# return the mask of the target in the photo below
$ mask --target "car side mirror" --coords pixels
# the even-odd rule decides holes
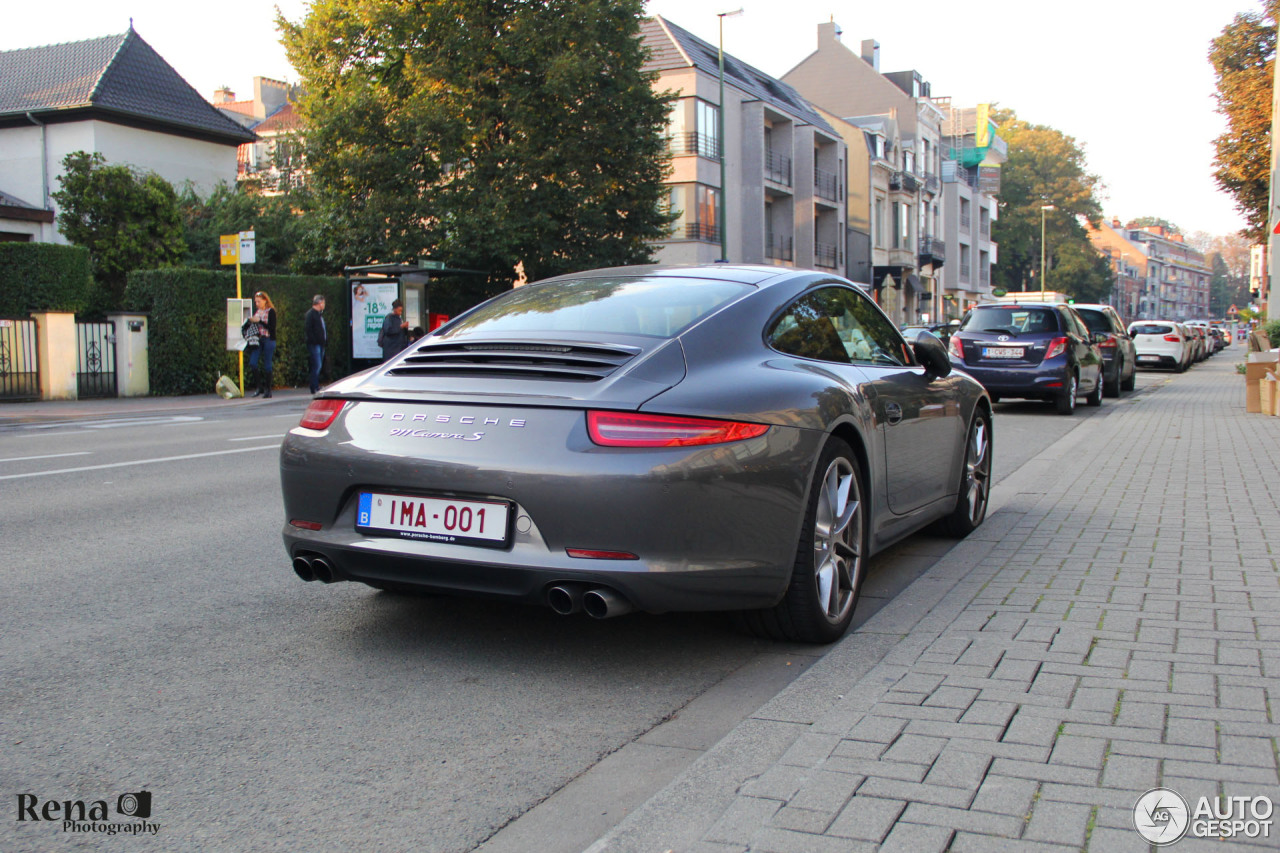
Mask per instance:
[[[937,336],[926,330],[922,330],[917,334],[913,344],[913,352],[916,359],[925,369],[927,373],[936,378],[946,377],[951,371],[952,367],[947,350]]]

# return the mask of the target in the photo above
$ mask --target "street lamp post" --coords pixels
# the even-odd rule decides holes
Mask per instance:
[[[1056,210],[1056,208],[1053,204],[1041,205],[1042,218],[1041,241],[1040,287],[1042,302],[1045,294],[1046,260],[1045,225],[1047,211]]]
[[[724,80],[723,23],[725,18],[743,14],[744,9],[740,8],[736,11],[717,13],[719,24],[719,46],[718,55],[719,77],[719,101],[717,113],[717,141],[719,161],[720,182],[717,217],[720,234],[720,262],[727,262],[727,232],[725,216],[726,201],[725,126]]]

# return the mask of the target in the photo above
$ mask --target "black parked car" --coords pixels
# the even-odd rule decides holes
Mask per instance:
[[[1074,308],[1091,332],[1105,336],[1098,344],[1103,358],[1104,394],[1109,397],[1119,397],[1122,391],[1131,391],[1135,388],[1137,355],[1133,340],[1115,309],[1106,304],[1074,304]]]
[[[1098,345],[1103,337],[1090,332],[1075,310],[1067,304],[1039,304],[996,303],[977,306],[964,317],[958,330],[950,338],[949,349],[953,364],[978,380],[996,402],[1003,397],[1038,399],[1055,402],[1059,414],[1073,414],[1077,395],[1085,395],[1089,406],[1100,406],[1103,394],[1102,355]]]

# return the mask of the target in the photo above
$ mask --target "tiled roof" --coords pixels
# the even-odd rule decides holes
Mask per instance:
[[[16,197],[0,191],[0,206],[4,207],[21,208],[26,208],[34,210],[40,210],[40,209]]]
[[[301,117],[297,112],[293,103],[287,103],[254,127],[256,133],[272,133],[289,132],[305,128]]]
[[[642,37],[651,54],[645,66],[647,70],[669,70],[692,66],[705,73],[719,78],[719,52],[717,47],[706,42],[660,16],[655,16],[642,23]],[[725,82],[834,135],[834,130],[812,105],[791,86],[725,53]]]
[[[239,101],[218,103],[213,106],[219,109],[246,115],[253,115],[254,102],[250,100],[246,101]]]
[[[230,143],[252,141],[253,135],[209,104],[133,30],[126,33],[82,41],[0,52],[0,119],[29,112],[37,116],[73,109],[92,109],[147,123],[167,126],[179,131],[223,139]]]

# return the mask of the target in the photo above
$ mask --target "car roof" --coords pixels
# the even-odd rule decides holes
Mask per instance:
[[[636,265],[586,270],[532,282],[538,284],[557,281],[599,277],[640,276],[730,281],[764,287],[806,276],[833,278],[864,289],[870,286],[846,281],[833,274],[825,274],[815,270],[784,268],[762,265],[718,263],[687,265]]]

